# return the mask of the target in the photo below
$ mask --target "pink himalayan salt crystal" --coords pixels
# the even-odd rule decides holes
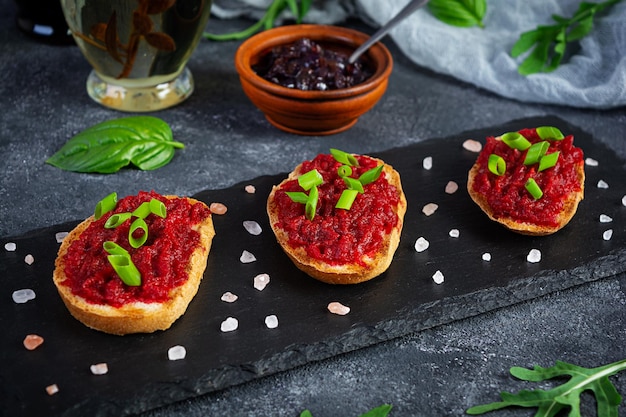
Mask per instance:
[[[212,213],[218,215],[222,215],[226,213],[227,211],[227,206],[222,203],[216,202],[214,202],[210,204],[209,208],[211,212]]]
[[[443,273],[439,270],[437,270],[433,275],[432,277],[433,281],[437,284],[442,284],[444,281],[444,277]]]
[[[541,261],[541,252],[537,249],[531,249],[527,256],[527,261],[530,263],[537,263]]]
[[[51,384],[46,387],[46,391],[48,395],[53,395],[59,392],[59,388],[58,388],[57,384]]]
[[[62,243],[65,238],[70,233],[68,232],[59,232],[55,234],[55,239],[57,243]]]
[[[246,185],[245,187],[245,191],[250,194],[254,194],[256,191],[256,190],[255,186],[251,185]]]
[[[256,261],[256,259],[255,255],[250,252],[244,249],[240,257],[240,262],[245,264],[246,263],[251,263],[255,261]]]
[[[428,156],[424,158],[422,162],[422,165],[425,170],[429,170],[432,168],[433,164],[433,158],[430,156]]]
[[[438,205],[435,203],[428,203],[423,207],[422,212],[427,216],[429,216],[435,213],[435,212],[438,208]]]
[[[252,235],[259,235],[262,233],[262,229],[258,222],[251,220],[246,220],[248,221],[243,221],[243,225],[247,232],[251,234]]]
[[[41,345],[44,341],[43,337],[40,336],[35,334],[28,334],[23,341],[23,344],[26,349],[31,351],[35,349]]]
[[[90,369],[93,375],[104,375],[108,373],[108,367],[107,363],[97,363],[99,364],[94,364],[90,366]]]
[[[221,300],[228,303],[232,303],[236,301],[238,298],[239,297],[231,292],[227,291],[222,295]]]
[[[479,142],[475,140],[471,139],[468,139],[463,142],[463,148],[471,152],[479,153],[482,149],[482,144]]]
[[[449,181],[446,186],[445,188],[445,192],[448,194],[453,194],[457,191],[459,187],[457,183],[453,181]]]
[[[4,246],[5,250],[9,252],[13,252],[16,251],[17,247],[16,243],[12,242],[6,242]]]
[[[168,358],[170,361],[181,360],[185,358],[186,356],[186,351],[185,347],[180,345],[176,345],[168,349]]]
[[[339,315],[346,315],[350,312],[350,308],[338,302],[330,302],[327,307],[329,312]]]
[[[33,264],[35,260],[32,254],[29,254],[25,256],[24,261],[26,264],[31,265]]]
[[[227,319],[222,322],[220,328],[222,332],[230,332],[236,330],[238,327],[238,321],[237,319],[232,317],[228,317]]]
[[[278,319],[276,315],[267,315],[265,319],[265,324],[267,328],[272,329],[277,328],[278,326]]]
[[[265,273],[261,273],[263,274],[259,274],[254,277],[253,285],[255,289],[259,291],[263,291],[270,281],[270,276]]]

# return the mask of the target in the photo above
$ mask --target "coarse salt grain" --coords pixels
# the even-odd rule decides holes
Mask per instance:
[[[28,334],[23,341],[23,344],[26,349],[31,351],[35,349],[41,345],[44,341],[43,337],[40,336],[35,334]]]
[[[603,232],[603,240],[607,241],[611,239],[613,234],[613,230],[611,229],[609,229]]]
[[[222,332],[230,332],[236,330],[238,327],[238,322],[237,318],[229,317],[221,323],[221,327],[220,328]]]
[[[418,252],[422,252],[429,248],[429,241],[424,238],[425,237],[421,237],[417,239],[415,243],[415,250]]]
[[[247,231],[252,235],[259,235],[262,233],[262,229],[260,225],[255,221],[249,220],[243,222],[243,225],[246,230]]]
[[[460,233],[458,229],[451,229],[449,232],[449,236],[453,238],[458,238],[460,235]]]
[[[256,189],[254,185],[246,185],[245,187],[245,191],[250,194],[254,194],[256,191]]]
[[[238,296],[232,293],[227,291],[222,295],[221,300],[228,303],[232,303],[236,301],[238,298]]]
[[[435,203],[428,203],[423,207],[422,212],[427,216],[429,216],[435,213],[435,212],[438,208],[438,205]]]
[[[597,184],[597,188],[604,189],[608,189],[609,187],[608,183],[603,180],[599,180]]]
[[[277,328],[278,326],[278,319],[276,315],[268,315],[265,319],[265,324],[267,328],[272,329]]]
[[[541,252],[537,249],[531,249],[528,254],[527,257],[527,261],[531,263],[537,263],[541,261]]]
[[[625,194],[622,198],[621,203],[622,201],[622,205],[626,207],[626,196]]]
[[[346,315],[350,312],[350,308],[338,302],[330,302],[327,307],[328,311],[334,314],[341,315]]]
[[[422,165],[425,170],[429,170],[432,168],[433,164],[433,160],[431,156],[427,156],[429,157],[425,157],[422,162]]]
[[[12,242],[8,242],[6,243],[5,243],[4,247],[6,251],[11,252],[15,251],[17,247],[16,243]]]
[[[170,347],[168,350],[168,358],[170,361],[181,360],[185,358],[186,356],[186,351],[185,347],[180,345],[175,345],[177,346]]]
[[[448,194],[453,194],[457,191],[459,187],[457,183],[453,181],[450,181],[446,184],[445,191]]]
[[[463,142],[463,148],[471,152],[479,153],[482,149],[482,144],[479,142],[475,140],[472,139],[468,139]]]
[[[268,274],[264,273],[263,274],[259,274],[254,277],[254,288],[260,291],[264,290],[267,285],[268,285],[270,281],[270,277]]]
[[[24,261],[26,264],[31,265],[33,264],[35,260],[32,254],[29,254],[25,256]]]
[[[62,243],[69,233],[70,232],[57,232],[55,235],[55,239],[57,243]]]
[[[225,214],[227,211],[227,206],[222,203],[216,202],[214,202],[210,204],[209,208],[212,214],[221,215]]]
[[[604,214],[601,214],[599,218],[600,223],[608,223],[612,222],[613,219],[609,216]]]
[[[482,260],[487,262],[491,261],[492,257],[490,253],[488,252],[486,252],[482,254]]]
[[[46,391],[48,395],[53,395],[59,392],[59,388],[58,388],[57,384],[51,384],[46,387]]]
[[[27,302],[36,298],[36,296],[35,292],[31,289],[20,289],[22,290],[17,290],[13,292],[12,297],[13,301],[18,304],[22,304]]]
[[[94,364],[90,366],[90,369],[93,375],[104,375],[108,373],[108,367],[107,363],[97,363],[99,364]]]
[[[437,284],[442,284],[444,281],[444,277],[443,273],[439,270],[437,270],[433,275],[432,277],[433,281]]]
[[[599,165],[598,161],[592,158],[586,158],[585,160],[585,164],[589,166],[594,166],[594,167]]]
[[[255,255],[250,252],[244,249],[240,257],[240,262],[245,264],[246,263],[251,263],[255,261],[256,261],[256,259]]]

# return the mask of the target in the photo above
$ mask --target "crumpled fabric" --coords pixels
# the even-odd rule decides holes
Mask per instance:
[[[555,71],[524,76],[517,73],[518,66],[526,55],[514,59],[510,54],[510,50],[521,34],[538,26],[553,24],[552,15],[572,17],[582,0],[487,0],[487,12],[483,21],[485,27],[460,28],[448,25],[438,20],[425,8],[418,10],[393,29],[389,35],[403,53],[413,62],[432,71],[450,76],[505,97],[524,102],[563,105],[580,108],[606,109],[626,106],[626,1],[622,1],[596,17],[591,33],[580,41]],[[383,25],[402,9],[410,0],[316,0],[305,20],[312,23],[339,24],[353,16],[376,28]],[[249,17],[259,19],[272,0],[214,0],[213,11],[217,18]]]

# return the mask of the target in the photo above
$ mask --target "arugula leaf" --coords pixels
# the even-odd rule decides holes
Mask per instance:
[[[359,416],[360,417],[387,417],[392,408],[392,406],[388,404],[384,404],[377,407]],[[312,413],[308,410],[304,410],[299,417],[313,417]]]
[[[511,49],[511,56],[515,58],[534,48],[523,61],[518,68],[518,72],[523,75],[528,75],[540,72],[550,72],[556,69],[561,63],[566,51],[567,45],[572,42],[577,41],[589,34],[593,27],[593,20],[597,13],[623,0],[608,0],[598,3],[581,2],[578,9],[570,19],[553,14],[554,25],[540,26],[533,30],[523,33]]]
[[[103,122],[93,126],[75,135],[58,151],[45,162],[65,170],[79,172],[114,173],[123,167],[132,163],[142,170],[153,170],[163,166],[170,162],[174,155],[175,148],[184,148],[184,144],[174,141],[172,132],[168,124],[159,118],[148,116],[132,116]]]
[[[563,376],[570,376],[569,381],[549,390],[523,390],[516,394],[504,392],[500,394],[503,401],[472,407],[465,412],[471,415],[477,415],[511,406],[528,407],[538,407],[535,417],[555,417],[562,409],[570,408],[569,416],[580,416],[580,396],[584,391],[591,390],[595,396],[597,404],[597,415],[603,417],[618,417],[618,407],[621,402],[621,397],[608,377],[626,369],[626,359],[596,368],[586,368],[559,361],[554,366],[547,368],[536,366],[532,369],[517,367],[512,367],[509,372],[517,378],[528,381],[537,382]]]
[[[431,13],[438,19],[446,23],[454,26],[465,27],[477,26],[484,27],[483,20],[486,10],[486,0],[429,0],[428,7]]]
[[[236,40],[245,39],[264,29],[265,30],[270,29],[275,25],[275,21],[279,16],[288,6],[297,23],[302,23],[303,18],[308,12],[311,6],[312,0],[273,0],[266,11],[262,18],[254,24],[242,31],[224,34],[213,34],[207,32],[203,33],[203,37],[209,40],[219,41]]]

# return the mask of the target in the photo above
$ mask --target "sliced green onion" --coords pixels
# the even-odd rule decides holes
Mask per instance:
[[[293,201],[297,203],[306,204],[309,196],[306,193],[302,192],[285,192],[289,198]]]
[[[369,170],[365,172],[359,177],[359,180],[363,186],[371,183],[377,180],[380,176],[382,172],[384,165],[380,165],[376,167]]]
[[[310,190],[311,188],[322,184],[323,182],[323,178],[321,174],[315,169],[312,170],[307,172],[308,173],[303,174],[298,177],[298,182],[301,187],[306,191]]]
[[[358,190],[349,189],[345,189],[342,193],[335,206],[337,208],[346,210],[350,209],[355,199],[358,194]]]
[[[528,148],[526,156],[524,161],[524,165],[531,165],[536,163],[540,161],[547,151],[550,145],[548,141],[542,141],[534,144],[529,148]]]
[[[130,218],[131,218],[131,213],[126,212],[122,213],[114,214],[109,217],[105,223],[104,227],[108,229],[115,228],[122,224],[123,223]]]
[[[542,139],[559,140],[564,139],[564,135],[558,128],[550,126],[544,126],[536,128],[537,135]]]
[[[98,202],[96,205],[94,213],[94,218],[97,220],[101,218],[105,214],[110,211],[114,209],[117,203],[117,193],[113,192]]]
[[[355,156],[354,155],[337,149],[331,148],[330,151],[331,155],[333,156],[335,160],[343,164],[351,166],[357,166],[359,165],[357,160]]]
[[[533,197],[536,201],[542,197],[543,193],[542,191],[536,182],[533,178],[529,178],[525,184],[526,189]]]
[[[343,179],[349,189],[355,190],[360,193],[364,193],[364,189],[362,183],[357,179],[349,177],[344,177]]]
[[[510,147],[518,150],[523,151],[529,148],[531,144],[525,137],[518,132],[508,132],[500,136],[501,140]]]
[[[129,230],[128,237],[130,245],[134,248],[138,248],[142,246],[146,241],[148,237],[148,227],[145,221],[141,218],[137,218],[132,223]],[[140,237],[136,238],[134,235],[135,231],[140,229],[144,232]]]
[[[549,154],[545,155],[540,159],[538,171],[540,172],[544,170],[555,166],[558,160],[560,152],[559,151]]]
[[[129,256],[127,255],[109,255],[107,258],[120,278],[126,285],[131,286],[137,286],[141,285],[141,275]]]
[[[116,243],[112,241],[104,241],[103,246],[104,250],[111,255],[129,255],[128,251]]]
[[[506,168],[506,163],[504,159],[500,156],[495,154],[490,154],[488,161],[488,167],[489,171],[496,175],[501,176],[505,174]]]
[[[153,198],[149,203],[150,212],[162,218],[165,218],[167,214],[167,210],[165,205],[162,201]]]
[[[338,176],[342,178],[349,177],[352,175],[352,169],[350,166],[346,165],[342,165],[338,168],[337,172]]]
[[[308,198],[305,205],[305,215],[308,220],[312,220],[315,216],[319,197],[319,193],[317,187],[313,186],[310,190]]]
[[[150,215],[151,213],[150,207],[150,203],[148,202],[144,202],[132,212],[132,216],[138,217],[139,218],[144,219]]]

